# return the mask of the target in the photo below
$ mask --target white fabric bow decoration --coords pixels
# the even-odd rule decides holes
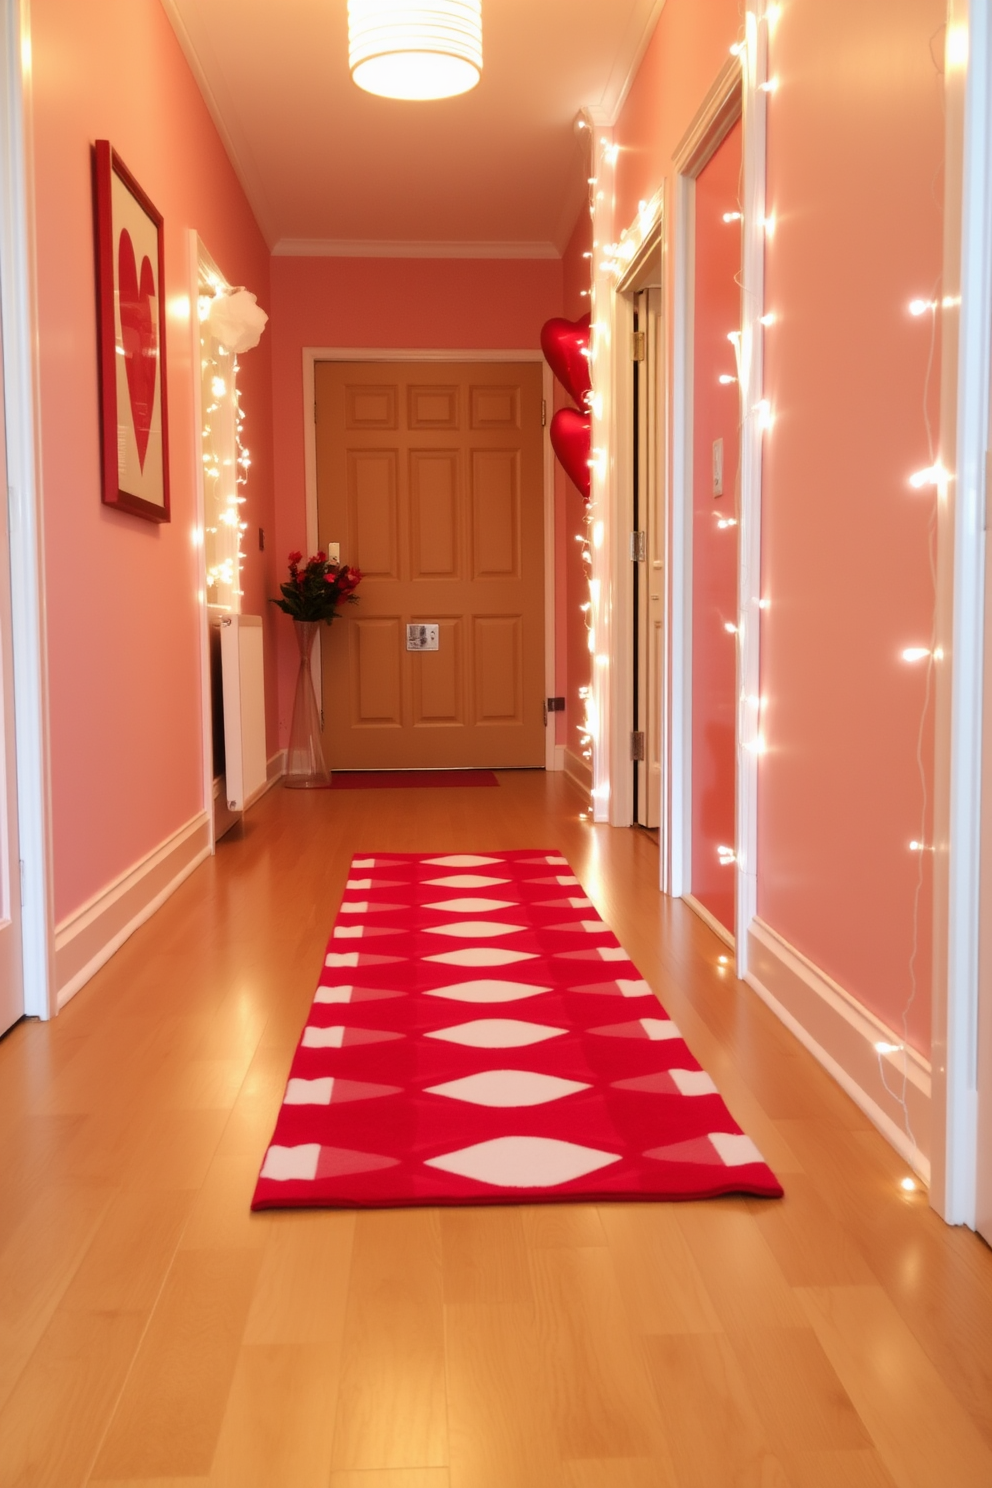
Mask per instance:
[[[269,317],[257,304],[256,296],[242,287],[229,292],[216,294],[210,303],[207,318],[210,333],[227,350],[239,355],[257,346]]]

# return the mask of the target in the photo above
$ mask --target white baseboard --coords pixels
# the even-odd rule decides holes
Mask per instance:
[[[561,746],[563,750],[563,769],[566,776],[586,794],[591,793],[593,782],[592,771],[589,763],[566,746]]]
[[[287,751],[283,749],[276,752],[276,754],[268,758],[266,768],[266,778],[262,785],[249,796],[245,803],[245,810],[247,810],[265,795],[282,777],[285,771]]]
[[[926,1184],[930,1177],[931,1080],[929,1062],[915,1050],[903,1046],[902,1034],[896,1033],[757,917],[748,929],[749,971],[745,980],[842,1087]],[[908,1132],[901,1102],[903,1083],[912,1137]],[[898,1047],[895,1052],[881,1053],[875,1047],[880,1042]]]
[[[706,923],[708,927],[732,949],[735,945],[735,937],[717,918],[710,910],[691,894],[687,894],[682,896],[684,902]]]
[[[207,812],[200,812],[177,832],[55,928],[55,967],[58,1007],[62,1008],[136,930],[147,920],[210,853],[210,826]]]
[[[284,748],[279,750],[267,760],[267,776],[266,783],[260,794],[264,794],[267,790],[271,789],[284,774],[286,767],[287,750]]]

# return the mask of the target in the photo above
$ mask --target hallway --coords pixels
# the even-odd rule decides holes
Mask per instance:
[[[904,1192],[905,1165],[826,1073],[720,959],[725,947],[683,903],[657,894],[657,848],[647,835],[580,822],[580,797],[564,775],[502,774],[500,789],[296,794],[274,789],[52,1023],[20,1022],[0,1044],[0,1485],[4,1488],[180,1488],[787,1488],[986,1488],[992,1479],[992,1254],[971,1231],[945,1227],[920,1191]],[[787,1189],[783,1202],[731,1199],[704,1203],[249,1214],[250,1198],[352,854],[358,851],[481,851],[534,846],[560,848]]]

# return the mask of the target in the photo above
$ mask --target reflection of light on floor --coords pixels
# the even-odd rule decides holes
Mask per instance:
[[[598,905],[603,903],[606,897],[602,876],[601,847],[599,832],[594,831],[589,834],[589,853],[582,876],[586,892]]]

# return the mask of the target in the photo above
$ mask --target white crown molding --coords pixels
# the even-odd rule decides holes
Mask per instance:
[[[226,88],[221,98],[208,81],[200,53],[209,50],[203,36],[195,43],[174,0],[162,0],[163,7],[216,128],[229,159],[247,198],[259,229],[270,251],[275,235],[273,217],[260,174],[243,137],[236,139],[237,115],[232,98]]]
[[[555,243],[510,241],[502,242],[441,240],[437,241],[415,240],[300,239],[284,238],[276,242],[272,250],[273,256],[302,257],[462,259],[558,259],[560,255]]]
[[[585,111],[595,126],[612,127],[619,117],[664,8],[665,0],[650,0],[646,14],[633,16],[612,73],[598,105],[588,107]]]
[[[260,171],[240,125],[236,100],[214,57],[205,26],[199,24],[195,7],[180,5],[179,0],[161,0],[164,9],[270,251],[277,256],[531,259],[558,258],[562,255],[554,242],[415,242],[278,239],[278,230]],[[589,104],[585,111],[594,127],[611,127],[621,111],[661,15],[666,0],[635,0],[609,79],[598,101]]]

